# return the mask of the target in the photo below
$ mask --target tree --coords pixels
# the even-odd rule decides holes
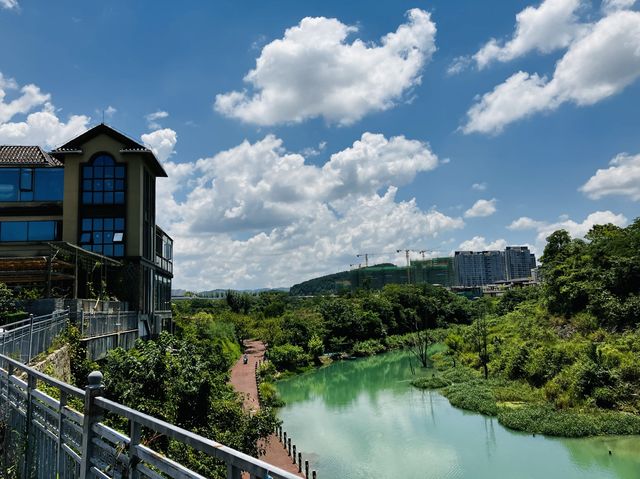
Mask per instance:
[[[5,321],[11,321],[7,317],[8,314],[16,312],[16,304],[13,293],[4,283],[0,283],[0,320]]]
[[[487,320],[487,315],[480,315],[474,322],[472,326],[472,336],[475,349],[478,354],[478,358],[484,372],[484,378],[488,380],[488,365],[489,361],[488,342],[488,333],[489,335]]]
[[[463,338],[459,335],[455,333],[450,333],[445,339],[445,343],[448,347],[447,351],[447,355],[452,358],[453,366],[454,368],[456,365],[456,358],[458,354],[462,349],[463,345]]]
[[[421,329],[417,329],[415,333],[413,333],[410,343],[410,350],[424,368],[430,367],[431,363],[428,353],[429,346],[431,345],[432,340],[428,330],[425,328]]]

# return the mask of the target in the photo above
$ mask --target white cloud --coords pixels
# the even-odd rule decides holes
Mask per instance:
[[[307,164],[303,155],[285,152],[281,140],[270,134],[253,145],[246,141],[236,147],[218,154],[211,158],[198,160],[194,166],[199,180],[189,195],[188,201],[198,205],[189,214],[192,227],[199,231],[213,232],[251,230],[286,224],[295,219],[314,213],[314,205],[318,202],[336,202],[333,207],[340,208],[337,202],[361,195],[371,195],[391,186],[401,186],[412,181],[417,173],[435,168],[439,161],[425,143],[398,136],[388,139],[379,134],[365,133],[352,146],[332,155],[322,168]]]
[[[118,110],[114,107],[110,105],[109,105],[104,112],[106,117],[108,118],[112,118],[115,114],[117,111]]]
[[[591,26],[589,32],[571,44],[567,52],[557,63],[553,77],[549,80],[536,74],[518,72],[483,96],[467,112],[468,119],[462,130],[466,133],[477,132],[499,134],[506,125],[539,112],[554,110],[566,102],[572,102],[580,106],[591,105],[620,92],[640,76],[640,13],[633,11],[619,11],[607,16]]]
[[[621,10],[627,10],[632,8],[635,4],[637,0],[603,0],[602,5],[602,11],[606,14],[612,13]]]
[[[497,209],[496,204],[497,200],[495,198],[490,200],[481,199],[475,202],[473,206],[466,211],[465,211],[464,215],[466,218],[481,217],[486,217],[491,215],[495,213]]]
[[[536,229],[545,225],[546,223],[539,221],[534,220],[528,217],[521,217],[512,222],[507,228],[511,230],[525,230]]]
[[[488,242],[483,236],[475,236],[471,239],[463,242],[459,245],[458,251],[480,251],[503,250],[507,247],[507,241],[504,239],[498,239],[492,242]]]
[[[5,9],[18,9],[19,5],[17,0],[0,0],[0,6]]]
[[[472,189],[478,191],[484,191],[486,190],[488,185],[487,184],[486,182],[482,182],[480,183],[476,183],[472,184]]]
[[[281,139],[271,135],[254,143],[246,142],[210,157],[186,164],[164,163],[170,176],[167,184],[158,181],[159,221],[176,238],[176,275],[184,286],[191,288],[228,287],[287,286],[316,275],[340,270],[353,261],[353,255],[362,251],[388,251],[422,244],[430,238],[432,242],[446,232],[463,228],[463,219],[448,216],[434,209],[422,211],[414,200],[400,201],[396,199],[398,187],[411,182],[417,173],[433,169],[439,162],[426,143],[399,137],[386,138],[382,135],[366,133],[349,147],[332,155],[322,167],[308,164],[300,154],[286,152]]]
[[[357,27],[346,25],[337,20],[323,17],[305,17],[297,26],[287,29],[282,39],[274,40],[263,48],[254,68],[243,78],[252,91],[235,91],[216,95],[215,109],[226,116],[261,125],[301,122],[311,118],[322,117],[328,122],[346,125],[354,123],[368,113],[387,109],[403,99],[408,90],[420,84],[422,69],[434,53],[436,28],[428,12],[418,9],[407,11],[407,22],[399,26],[397,30],[382,37],[378,45],[357,39],[349,43],[346,38],[357,31]]]
[[[327,143],[326,141],[322,141],[316,146],[318,147],[307,147],[300,151],[301,155],[307,158],[314,157],[319,155],[325,150]]]
[[[630,155],[623,153],[616,156],[610,163],[610,167],[606,169],[598,169],[594,175],[582,186],[578,189],[592,199],[599,199],[605,196],[614,195],[626,196],[635,201],[640,200],[640,154],[636,155]]]
[[[584,31],[585,25],[580,23],[576,14],[583,2],[579,0],[545,0],[537,7],[529,6],[516,15],[516,22],[515,31],[511,39],[505,42],[493,38],[483,46],[473,57],[479,69],[483,69],[493,61],[507,62],[533,51],[537,51],[545,54],[567,46]]]
[[[71,115],[66,123],[60,120],[51,101],[51,95],[42,92],[38,86],[31,84],[20,87],[14,79],[6,78],[0,72],[0,144],[25,144],[42,145],[48,147],[56,146],[85,131],[90,120],[89,116],[79,115]],[[7,101],[8,95],[14,98]]]
[[[565,216],[561,217],[559,221],[555,222],[538,221],[527,217],[523,217],[516,220],[508,227],[513,230],[534,229],[537,233],[536,241],[539,251],[542,251],[546,242],[546,238],[552,233],[557,230],[563,229],[569,232],[570,236],[580,238],[585,236],[594,225],[606,224],[611,223],[617,226],[625,226],[627,223],[627,218],[621,214],[616,214],[608,210],[604,211],[597,211],[590,214],[581,222],[577,222]]]
[[[173,129],[165,128],[141,135],[141,139],[146,146],[153,151],[153,152],[160,161],[164,163],[174,152],[175,146],[177,142],[177,134]]]
[[[158,110],[158,111],[145,115],[145,119],[147,120],[148,128],[154,130],[162,128],[161,124],[157,121],[166,118],[170,115],[167,111]]]
[[[447,69],[447,75],[451,76],[456,75],[467,69],[472,62],[472,58],[469,56],[458,56],[457,58],[456,56]]]

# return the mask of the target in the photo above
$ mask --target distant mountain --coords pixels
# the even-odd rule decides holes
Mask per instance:
[[[264,292],[276,291],[277,292],[289,292],[289,288],[260,288],[256,289],[245,289],[239,290],[233,289],[233,291],[243,293],[255,295]],[[197,295],[200,297],[210,297],[215,298],[224,297],[229,289],[213,289],[215,290],[210,290],[198,292]]]

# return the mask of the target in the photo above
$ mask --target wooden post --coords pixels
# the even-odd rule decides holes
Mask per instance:
[[[287,445],[287,434],[285,430],[284,435],[284,437],[283,446],[286,451]]]
[[[317,474],[315,470],[313,471],[312,472],[312,479],[317,479]]]
[[[297,458],[296,451],[296,445],[293,445],[292,464],[296,464],[296,456]]]
[[[305,460],[305,478],[308,479],[309,479],[309,461],[307,460]]]
[[[287,443],[287,449],[288,447],[287,451],[289,456],[291,456],[291,438],[288,438]]]
[[[298,472],[301,473],[302,471],[302,456],[300,452],[298,452]]]
[[[85,394],[82,442],[80,473],[80,479],[89,479],[93,477],[91,470],[92,467],[91,460],[93,445],[93,425],[101,420],[101,414],[94,402],[94,398],[103,394],[103,387],[102,382],[103,376],[101,372],[97,371],[92,371],[88,377],[88,384],[85,390]]]

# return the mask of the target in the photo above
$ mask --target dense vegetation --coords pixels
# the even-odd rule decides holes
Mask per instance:
[[[230,292],[224,301],[193,300],[176,304],[177,315],[223,318],[233,324],[239,337],[258,337],[268,343],[271,365],[260,372],[266,380],[262,387],[271,404],[279,402],[269,382],[283,372],[300,371],[319,364],[323,354],[369,355],[414,344],[415,338],[426,331],[426,341],[443,343],[433,358],[438,372],[415,383],[420,386],[440,388],[454,405],[497,416],[502,423],[514,429],[568,436],[640,432],[640,220],[627,227],[597,226],[583,240],[570,238],[565,231],[557,231],[550,236],[541,261],[545,281],[543,286],[511,290],[498,299],[467,300],[442,288],[428,285],[389,285],[380,291],[361,291],[326,297],[298,298],[275,292],[264,293],[256,297]]]
[[[442,373],[415,381],[418,387],[440,388],[454,405],[497,416],[501,423],[514,429],[566,436],[579,436],[601,434],[640,434],[640,220],[625,228],[608,225],[594,227],[584,240],[572,239],[563,230],[550,235],[542,260],[545,280],[542,288],[510,292],[492,304],[487,303],[487,314],[470,326],[450,327],[445,342],[450,346],[449,359],[442,357],[439,362]],[[485,324],[486,353],[484,358],[490,380],[482,381],[475,372],[484,364],[478,345],[477,326],[480,322]],[[452,367],[455,357],[463,367]]]
[[[135,348],[128,351],[117,349],[111,351],[101,365],[107,396],[121,403],[252,455],[258,454],[258,440],[265,437],[273,431],[277,422],[273,409],[265,408],[253,414],[244,411],[239,396],[228,383],[230,367],[240,355],[240,344],[236,335],[234,323],[224,316],[215,319],[205,313],[198,313],[192,318],[179,318],[176,334],[162,333],[158,339],[149,341],[137,340]],[[142,441],[205,477],[226,477],[226,469],[211,458],[197,452],[185,445],[146,431]],[[107,420],[115,427],[125,431],[128,425],[110,416]],[[76,374],[86,374],[86,365],[79,361],[81,371]]]

